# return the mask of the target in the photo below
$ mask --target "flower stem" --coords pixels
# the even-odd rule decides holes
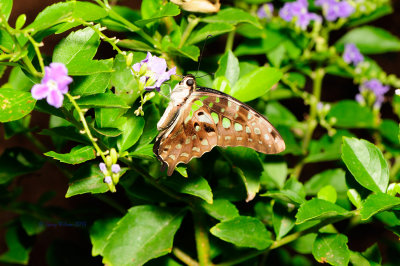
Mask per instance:
[[[98,155],[99,155],[102,157],[103,161],[107,161],[106,160],[104,153],[101,149],[96,142],[97,141],[92,135],[89,128],[85,118],[83,112],[79,106],[76,102],[74,98],[68,93],[66,95],[77,111],[78,113],[86,134],[92,143],[93,146],[96,150]]]
[[[197,266],[200,264],[192,258],[187,254],[178,248],[174,247],[172,250],[172,252],[175,256],[176,257],[187,265],[192,266]]]
[[[205,218],[203,213],[197,210],[193,210],[193,216],[195,233],[196,247],[198,256],[199,264],[201,266],[206,266],[211,265],[210,256],[210,246],[208,236],[208,230],[206,227],[205,222]]]
[[[193,30],[197,25],[200,21],[200,18],[195,17],[193,16],[194,17],[189,17],[189,22],[182,35],[181,40],[178,46],[179,49],[183,47],[188,38]]]
[[[325,74],[325,72],[323,68],[318,68],[312,73],[311,77],[313,81],[313,93],[310,104],[310,114],[307,120],[307,130],[303,140],[302,148],[303,154],[306,154],[308,147],[312,137],[314,131],[318,123],[317,122],[317,106],[320,101],[322,85],[322,81]]]
[[[39,63],[41,70],[41,71],[44,75],[45,70],[43,58],[40,51],[39,46],[40,48],[40,43],[37,43],[32,37],[29,33],[26,33],[25,35],[31,43],[33,46],[36,54],[38,58]]]
[[[225,52],[230,51],[232,51],[233,47],[235,34],[235,30],[232,30],[232,31],[228,33],[225,49]]]

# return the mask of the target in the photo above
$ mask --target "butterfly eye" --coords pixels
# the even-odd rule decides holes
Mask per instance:
[[[192,79],[188,79],[186,82],[186,83],[188,86],[192,86],[194,84],[194,80]]]

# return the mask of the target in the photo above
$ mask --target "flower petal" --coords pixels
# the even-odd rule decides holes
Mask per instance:
[[[33,98],[39,100],[47,97],[49,93],[49,88],[44,84],[35,84],[32,88],[31,93]]]
[[[64,97],[62,93],[58,90],[51,90],[47,97],[47,100],[48,104],[54,106],[56,108],[58,108],[62,106]]]

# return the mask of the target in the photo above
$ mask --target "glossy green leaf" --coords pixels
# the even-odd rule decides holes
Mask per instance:
[[[297,125],[298,121],[297,119],[291,111],[277,101],[269,101],[267,105],[265,111],[266,116],[270,122],[274,125],[283,125],[291,127]]]
[[[235,168],[245,185],[247,193],[247,197],[246,201],[252,200],[256,195],[259,190],[260,184],[260,179],[263,168],[260,159],[258,155],[254,150],[244,147],[228,147],[225,151],[228,157],[231,161]]]
[[[317,234],[315,233],[310,233],[300,237],[293,242],[289,244],[295,251],[301,254],[311,254],[312,252],[313,245],[317,236]]]
[[[112,74],[104,72],[106,73],[99,73],[88,76],[82,77],[75,77],[74,80],[74,85],[70,92],[72,95],[76,95],[83,96],[95,94],[104,93],[108,87],[110,80],[111,75]]]
[[[94,194],[99,193],[103,193],[109,190],[107,185],[103,182],[104,174],[100,170],[98,164],[86,164],[77,170],[74,175],[69,184],[68,190],[65,196],[67,198],[77,195],[81,194],[90,193]]]
[[[133,262],[137,265],[142,265],[149,260],[166,254],[171,251],[174,236],[180,225],[184,215],[185,210],[179,210],[169,209],[148,205],[138,206],[129,209],[127,214],[120,220],[107,240],[107,244],[103,250],[103,263],[111,265],[127,265]]]
[[[200,203],[202,208],[204,209],[207,214],[220,221],[223,221],[231,219],[236,217],[239,216],[239,212],[235,205],[229,201],[225,199],[217,199],[213,200],[212,205],[204,201]]]
[[[210,23],[222,22],[227,23],[232,25],[236,25],[240,23],[249,23],[254,25],[260,28],[262,27],[259,23],[257,18],[248,13],[243,10],[236,8],[226,8],[221,10],[220,10],[217,15],[211,16],[207,16],[203,18],[202,17],[202,21]]]
[[[346,216],[350,213],[345,209],[335,204],[328,201],[316,198],[314,198],[301,205],[296,216],[296,224],[300,224],[308,221],[317,220],[322,220],[334,217]]]
[[[189,38],[187,43],[190,45],[195,44],[199,42],[204,40],[210,35],[213,37],[229,32],[235,29],[234,28],[231,24],[230,24],[222,22],[216,22],[218,23],[213,23],[207,24],[198,30],[193,31]]]
[[[122,131],[116,128],[110,128],[104,127],[106,128],[94,128],[95,131],[100,134],[109,137],[116,137],[122,134]]]
[[[153,152],[153,144],[146,144],[148,145],[141,146],[134,150],[133,152],[129,153],[129,157],[130,156],[134,158],[145,159],[154,159],[155,157],[154,153]]]
[[[281,239],[284,236],[295,226],[295,212],[294,208],[290,208],[287,204],[283,204],[278,201],[276,201],[273,206],[273,211],[272,222],[274,230],[277,240]]]
[[[60,62],[65,64],[68,69],[68,75],[86,75],[104,72],[112,72],[113,59],[99,60],[91,60],[96,53],[100,42],[100,36],[92,29],[88,27],[71,33],[55,47],[53,55],[53,62]]]
[[[139,139],[143,131],[144,126],[145,122],[143,118],[144,117],[137,116],[132,113],[131,114],[127,116],[127,120],[120,130],[121,129],[123,133],[118,138],[117,144],[120,152],[125,151],[134,145]]]
[[[344,100],[332,105],[332,106],[327,116],[328,121],[334,118],[334,126],[338,127],[349,128],[370,128],[374,127],[374,117],[371,111],[368,107],[362,106],[355,101],[351,100]]]
[[[388,119],[384,119],[380,125],[379,126],[379,131],[382,135],[385,138],[391,142],[395,144],[400,145],[400,141],[398,137],[399,131],[399,124],[393,120]]]
[[[308,195],[315,195],[324,187],[328,185],[330,185],[335,188],[335,190],[339,193],[344,193],[347,191],[347,187],[345,179],[345,174],[344,170],[340,169],[331,169],[324,171],[315,175],[305,183],[304,187]]]
[[[96,20],[107,16],[107,12],[102,8],[92,3],[88,2],[72,1],[74,2],[68,2],[58,3],[51,5],[47,7],[41,12],[38,15],[32,23],[28,25],[26,29],[32,29],[35,34],[39,31],[45,30],[57,24],[70,21],[70,19],[75,18],[80,18],[89,21]]]
[[[280,200],[280,201],[297,205],[303,204],[305,201],[305,196],[306,196],[303,184],[298,181],[295,178],[291,177],[285,184],[283,188],[283,189],[277,191],[275,190],[268,191],[267,193],[261,194],[261,196],[269,197]]]
[[[5,235],[5,241],[8,247],[8,250],[4,253],[0,255],[0,262],[4,263],[17,264],[27,265],[29,260],[29,255],[31,248],[25,246],[25,245],[21,240],[19,235],[18,228],[17,226],[11,226],[7,231]]]
[[[325,185],[327,186],[322,187],[319,191],[317,195],[318,199],[320,199],[325,200],[330,202],[335,203],[337,199],[337,193],[334,187],[330,185]]]
[[[371,26],[365,26],[361,27],[355,28],[342,37],[335,45],[341,49],[346,43],[352,43],[356,45],[362,53],[367,54],[371,54],[391,52],[395,52],[400,51],[400,39],[393,35],[389,32],[383,29]]]
[[[362,200],[361,196],[356,189],[349,189],[346,194],[351,203],[358,209],[362,207]]]
[[[130,106],[125,103],[119,95],[116,95],[112,93],[98,93],[100,94],[95,94],[82,97],[76,100],[77,104],[82,107],[86,108],[105,107],[112,108],[110,107],[126,108],[130,108]]]
[[[115,128],[115,127],[120,129],[125,123],[126,121],[126,117],[121,117],[127,110],[128,109],[114,108],[96,108],[95,111],[95,116],[96,124],[98,128]]]
[[[60,161],[61,162],[71,164],[79,164],[92,159],[96,158],[96,153],[92,146],[87,146],[84,147],[76,146],[68,153],[63,154],[52,151],[44,153],[44,155],[48,156]]]
[[[168,2],[164,5],[156,5],[156,8],[152,10],[152,15],[145,19],[136,21],[133,23],[139,27],[142,27],[152,22],[168,16],[176,16],[180,14],[180,10],[179,7],[171,2]]]
[[[261,182],[263,184],[267,184],[271,182],[273,183],[273,187],[281,189],[284,185],[287,177],[288,169],[287,163],[281,158],[276,156],[269,158],[269,156],[267,160],[268,161],[263,164],[264,168],[264,172],[262,173]]]
[[[215,77],[218,77],[223,76],[227,78],[231,87],[235,84],[239,77],[240,70],[239,66],[239,62],[238,60],[232,52],[232,51],[228,50],[220,59],[219,62],[219,66],[215,74]]]
[[[351,19],[347,23],[348,26],[352,27],[367,23],[375,20],[381,17],[392,13],[393,9],[390,4],[391,3],[387,3],[380,6],[378,6],[368,14],[363,14],[363,16]]]
[[[231,88],[229,80],[224,76],[219,76],[214,79],[212,86],[213,89],[223,92],[227,94],[230,94],[231,90]]]
[[[348,240],[346,236],[342,234],[334,234],[320,233],[315,240],[312,253],[314,257],[318,262],[323,263],[328,263],[332,265],[348,265],[350,258],[350,251],[347,245]]]
[[[0,0],[0,11],[3,16],[4,14],[5,19],[8,20],[11,13],[12,8],[13,4],[13,0]]]
[[[375,145],[365,140],[353,138],[344,138],[342,148],[342,160],[359,184],[368,189],[375,192],[385,192],[389,181],[389,170],[388,165],[381,152]]]
[[[92,256],[102,255],[104,248],[107,244],[107,240],[111,234],[113,230],[113,229],[117,224],[120,219],[121,218],[114,217],[113,218],[101,219],[96,220],[91,227],[89,232],[90,234],[90,238],[92,245]]]
[[[271,87],[279,81],[283,73],[274,68],[266,67],[261,67],[247,74],[239,79],[232,88],[231,95],[236,98],[244,102],[250,101],[255,99],[263,95],[270,90]]]
[[[17,120],[25,116],[31,112],[35,106],[36,100],[32,98],[31,93],[18,90],[10,89],[6,89],[2,88],[4,89],[0,89],[0,104],[1,108],[0,117],[0,122],[8,122],[12,121]]]
[[[16,90],[20,90],[28,92],[30,92],[34,84],[31,79],[27,77],[25,73],[22,71],[20,67],[14,67],[11,71],[8,81],[12,88]],[[0,40],[4,37],[0,35]]]
[[[272,244],[271,233],[267,231],[265,227],[261,221],[253,217],[245,216],[239,216],[229,220],[227,220],[219,223],[210,229],[210,232],[215,236],[223,240],[231,243],[237,246],[242,247],[246,247],[255,248],[259,250],[265,249]]]
[[[111,77],[111,83],[115,88],[115,93],[118,95],[122,95],[124,100],[128,104],[132,104],[140,96],[138,92],[139,87],[136,80],[133,75],[130,68],[126,64],[125,58],[119,54],[115,58],[113,68],[114,72],[112,72]],[[142,53],[139,53],[138,57],[140,56],[141,59],[144,59]]]
[[[366,220],[378,213],[381,212],[400,206],[400,198],[394,197],[387,194],[382,193],[378,193],[376,194],[372,194],[365,200],[363,204],[360,212],[362,220]]]
[[[144,110],[145,116],[144,114],[145,124],[143,131],[143,133],[141,136],[139,140],[139,145],[144,145],[149,143],[158,135],[157,124],[160,118],[160,112],[158,108],[153,104],[152,104],[145,107]]]
[[[206,201],[207,203],[212,204],[213,200],[213,195],[210,187],[206,179],[202,177],[198,176],[191,176],[187,178],[179,175],[175,175],[166,178],[161,182],[165,185],[178,192],[195,196],[199,197]]]
[[[41,168],[44,162],[43,158],[40,157],[28,150],[22,148],[16,147],[8,148],[4,150],[0,157],[0,184],[4,184],[7,183],[16,177],[28,173],[33,172]]]

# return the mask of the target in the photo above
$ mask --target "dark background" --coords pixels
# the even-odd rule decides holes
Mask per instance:
[[[23,192],[18,200],[24,202],[36,202],[45,191],[55,191],[56,195],[47,205],[60,207],[72,211],[83,206],[103,206],[101,201],[90,196],[76,196],[66,200],[64,196],[68,187],[68,181],[54,165],[46,163],[44,167],[36,173],[20,177],[10,186],[10,190],[18,186],[23,186]],[[91,252],[88,248],[88,239],[79,228],[60,227],[54,228],[48,227],[46,231],[37,236],[30,258],[31,265],[46,265],[46,252],[51,243],[55,240],[61,240],[67,245],[76,245],[82,247],[82,253],[90,256]],[[350,80],[331,76],[327,76],[324,80],[322,95],[322,101],[333,102],[345,98],[353,98],[358,89]],[[10,19],[10,23],[13,27],[17,18],[20,14],[27,14],[27,25],[32,22],[38,13],[46,7],[60,1],[48,0],[14,0],[14,5]],[[388,233],[381,227],[373,229],[369,228],[367,235],[363,226],[358,226],[356,230],[349,235],[349,246],[351,250],[361,251],[368,247],[381,237],[382,233]],[[400,1],[394,1],[394,13],[379,19],[370,24],[386,29],[394,35],[400,37]],[[400,53],[388,53],[370,56],[389,74],[395,74],[400,77]],[[8,147],[24,147],[40,153],[24,136],[15,136],[5,142],[3,129],[0,124],[0,154]],[[44,38],[44,46],[40,50],[47,55],[51,55],[55,45],[69,33]],[[48,124],[47,116],[33,112],[31,127],[47,128]],[[0,216],[0,224],[4,225],[17,215],[13,213],[1,211]],[[139,9],[141,1],[137,0],[119,1],[119,5],[124,5]],[[4,228],[0,228],[0,254],[7,250],[4,240],[5,234]],[[317,165],[309,165],[305,170],[305,174],[309,173],[310,177],[315,172],[321,171]],[[386,102],[383,106],[383,117],[391,117],[391,109],[390,104]],[[291,105],[290,109],[299,117],[304,111],[304,106],[295,106]],[[105,53],[97,56],[108,58],[114,54],[111,49],[100,49],[100,53]],[[43,136],[36,135],[46,146],[51,147],[50,139]],[[333,34],[332,41],[340,37],[344,32],[340,31]],[[7,80],[7,74],[0,80],[0,84],[4,84]],[[392,88],[389,95],[393,93],[396,88]],[[383,256],[386,251],[381,249]],[[214,49],[210,46],[205,49]],[[222,0],[222,4],[226,1]]]

